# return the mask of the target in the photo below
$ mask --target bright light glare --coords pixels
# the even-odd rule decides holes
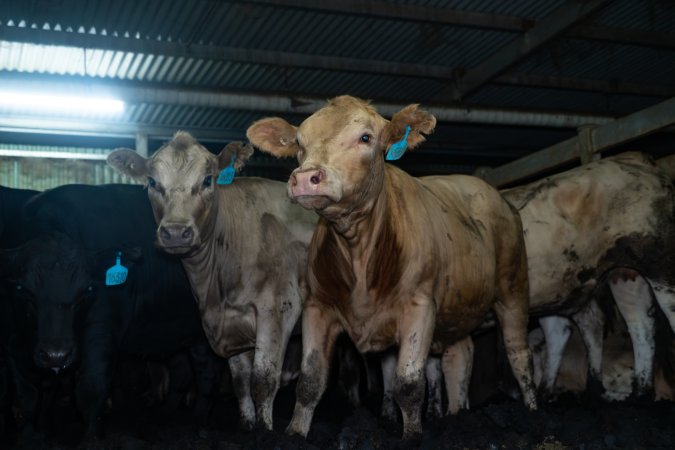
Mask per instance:
[[[10,92],[11,91],[0,91],[0,106],[21,109],[28,109],[38,111],[69,113],[121,113],[124,109],[124,102],[111,98],[56,95]]]

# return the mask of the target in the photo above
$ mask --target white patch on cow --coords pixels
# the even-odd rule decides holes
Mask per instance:
[[[539,319],[539,323],[543,331],[546,344],[546,356],[541,384],[548,393],[553,393],[557,376],[565,348],[571,334],[571,323],[568,318],[560,316],[547,316]]]
[[[632,280],[624,280],[620,279],[615,283],[610,281],[610,288],[616,304],[624,319],[633,344],[634,356],[634,376],[638,395],[648,391],[653,385],[653,364],[655,352],[654,336],[655,332],[655,321],[649,310],[652,306],[650,289],[649,285],[643,277],[639,276]]]
[[[649,283],[653,290],[654,295],[662,311],[666,316],[673,331],[675,331],[675,288],[649,279]]]
[[[473,357],[474,349],[473,340],[469,336],[446,348],[442,357],[442,368],[446,384],[446,389],[448,400],[447,414],[457,414],[460,409],[469,409],[469,397],[468,399],[469,386],[473,365]]]

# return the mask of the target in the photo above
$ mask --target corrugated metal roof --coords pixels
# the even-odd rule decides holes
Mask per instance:
[[[376,67],[378,61],[457,69],[457,73],[476,67],[520,34],[512,30],[479,29],[427,21],[329,11],[323,3],[303,7],[273,0],[245,1],[105,1],[61,0],[57,2],[20,2],[0,0],[0,29],[45,30],[132,40],[141,45],[153,41],[291,53],[298,55],[338,57],[372,63]],[[111,88],[128,83],[141,86],[237,92],[246,92],[327,97],[346,93],[381,101],[399,102],[446,103],[453,80],[266,64],[194,57],[187,54],[154,54],[149,51],[136,52],[0,41],[0,75],[42,74],[46,77],[70,79],[76,92],[87,88],[82,79]],[[672,45],[658,48],[586,39],[557,38],[515,65],[506,72],[597,80],[622,81],[669,86],[675,85],[675,55]],[[632,112],[657,102],[660,98],[520,86],[487,84],[463,100],[463,105],[623,114]],[[69,117],[104,123],[227,131],[227,137],[243,137],[247,125],[264,115],[266,111],[247,111],[173,104],[140,102],[129,104],[123,114],[115,118],[88,115]],[[623,27],[640,31],[672,33],[675,14],[673,3],[657,0],[613,0],[581,24],[587,26]],[[386,3],[501,15],[530,21],[544,18],[567,2],[563,0],[395,0]],[[29,111],[0,110],[0,115],[29,116]],[[440,135],[445,125],[439,124]]]

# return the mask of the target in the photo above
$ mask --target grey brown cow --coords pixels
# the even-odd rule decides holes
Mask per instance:
[[[284,353],[293,329],[300,315],[306,290],[306,251],[316,222],[314,215],[289,202],[284,184],[266,179],[241,177],[226,185],[215,184],[219,173],[223,168],[240,169],[253,152],[252,146],[232,142],[217,156],[209,152],[187,133],[179,131],[172,140],[147,159],[128,149],[118,149],[109,156],[108,163],[119,171],[147,184],[149,197],[157,223],[156,244],[166,252],[179,255],[186,270],[200,309],[203,327],[212,348],[219,355],[228,359],[239,404],[242,427],[250,428],[257,422],[269,430],[272,426],[272,405],[279,386]]]
[[[348,95],[333,99],[296,128],[281,118],[263,119],[253,124],[246,133],[253,145],[278,157],[297,156],[300,165],[288,181],[288,195],[302,206],[315,211],[321,216],[310,246],[308,261],[310,294],[303,311],[303,358],[294,414],[286,432],[306,436],[316,406],[326,386],[327,371],[332,348],[338,334],[345,330],[361,352],[380,351],[396,345],[399,349],[394,382],[394,395],[403,415],[405,439],[421,431],[421,406],[425,392],[424,371],[428,353],[443,354],[444,369],[451,369],[447,355],[461,355],[452,348],[463,344],[472,330],[479,326],[491,309],[501,324],[509,360],[529,408],[536,409],[530,353],[526,341],[528,311],[526,258],[519,216],[501,197],[498,192],[476,177],[460,176],[413,177],[385,162],[385,154],[395,142],[414,149],[435,126],[435,117],[411,104],[387,121],[366,102]]]

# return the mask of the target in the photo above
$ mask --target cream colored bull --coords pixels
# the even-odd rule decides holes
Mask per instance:
[[[398,357],[395,364],[394,397],[402,411],[405,439],[421,432],[421,408],[425,391],[424,370],[428,353],[443,355],[442,363],[449,386],[464,386],[463,380],[451,380],[453,364],[469,364],[465,352],[455,352],[455,346],[463,346],[470,332],[480,325],[488,312],[493,310],[502,328],[508,357],[529,409],[536,409],[531,358],[526,340],[528,292],[526,258],[519,216],[493,188],[477,178],[465,176],[412,177],[385,162],[385,153],[398,141],[412,150],[435,128],[435,117],[413,105],[406,107],[388,122],[364,101],[348,96],[336,97],[296,128],[279,117],[255,122],[246,133],[254,145],[279,157],[296,156],[300,164],[287,183],[289,196],[304,207],[315,211],[321,216],[309,250],[309,296],[303,312],[303,359],[294,415],[286,431],[306,436],[317,404],[325,388],[331,352],[337,335],[345,330],[361,352],[379,351],[398,346]]]

